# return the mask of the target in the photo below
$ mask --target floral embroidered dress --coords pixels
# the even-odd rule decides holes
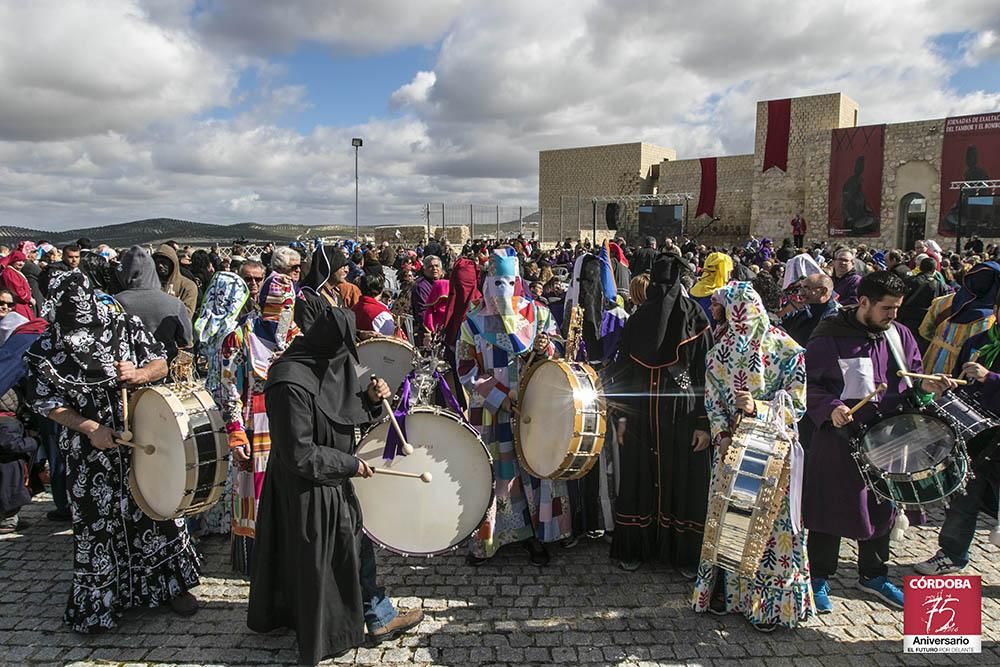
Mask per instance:
[[[72,517],[74,560],[71,590],[63,619],[77,633],[98,633],[115,627],[124,609],[161,606],[199,584],[199,559],[183,520],[155,521],[146,516],[135,503],[128,482],[132,452],[124,447],[97,450],[83,434],[62,428],[58,446],[66,462],[68,499]],[[50,298],[43,309],[43,316],[51,314],[52,323],[25,355],[30,375],[28,403],[39,414],[46,417],[54,408],[65,407],[110,428],[123,429],[123,412],[114,362],[128,359],[139,367],[166,356],[161,345],[146,331],[138,318],[125,316],[97,295],[85,275],[76,270],[56,275],[49,287]]]
[[[705,403],[713,436],[716,440],[732,431],[735,418],[735,391],[749,391],[758,403],[771,401],[779,391],[787,392],[791,399],[793,414],[786,414],[786,420],[798,422],[806,411],[806,374],[804,350],[782,331],[770,324],[763,304],[749,282],[734,282],[714,292],[713,300],[726,308],[726,321],[721,338],[709,352],[707,362]],[[701,562],[692,600],[695,612],[706,612],[717,595],[727,612],[743,614],[752,623],[794,627],[815,614],[806,549],[806,537],[799,518],[796,531],[789,499],[789,485],[782,489],[782,505],[755,576],[750,579]]]
[[[232,563],[235,570],[249,574],[257,510],[270,452],[269,424],[265,408],[264,387],[270,365],[299,332],[292,319],[295,300],[294,284],[272,274],[261,287],[260,313],[252,315],[227,336],[221,347],[221,376],[220,393],[231,449],[249,446],[250,460],[244,463],[232,458],[233,467],[231,503],[232,517]]]
[[[495,481],[495,498],[483,523],[470,541],[471,554],[477,558],[492,557],[501,546],[537,537],[541,542],[552,542],[570,536],[572,529],[567,487],[565,481],[537,479],[521,469],[515,453],[511,414],[500,406],[507,397],[516,402],[523,362],[520,358],[531,350],[537,331],[554,336],[557,332],[548,309],[527,297],[512,249],[497,249],[490,259],[490,271],[483,288],[483,299],[471,309],[461,328],[456,352],[460,379],[470,395],[469,420],[479,431],[493,458]],[[550,343],[549,353],[555,349]]]

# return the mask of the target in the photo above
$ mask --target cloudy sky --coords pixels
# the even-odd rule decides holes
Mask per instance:
[[[423,202],[536,204],[539,149],[642,140],[676,148],[680,158],[751,151],[755,100],[842,91],[860,102],[862,125],[1000,110],[1000,3],[995,0],[733,1],[461,0],[288,0],[252,3],[232,0],[0,0],[0,224],[61,229],[163,216],[210,222],[354,223],[354,159],[351,137],[364,137],[360,158],[361,218],[363,223],[419,222]]]

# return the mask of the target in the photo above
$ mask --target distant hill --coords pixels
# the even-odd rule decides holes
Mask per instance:
[[[269,241],[286,242],[319,236],[344,236],[353,235],[353,228],[333,225],[317,226],[293,225],[289,224],[267,225],[252,222],[229,225],[218,225],[166,218],[140,220],[118,224],[57,232],[43,231],[11,226],[0,226],[0,243],[11,244],[18,241],[28,239],[36,241],[43,239],[57,245],[65,244],[83,237],[90,238],[95,245],[102,243],[118,248],[125,247],[135,244],[153,244],[173,240],[183,244],[209,244],[215,242],[222,244],[238,241]]]

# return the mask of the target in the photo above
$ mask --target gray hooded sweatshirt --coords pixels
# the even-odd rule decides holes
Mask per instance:
[[[148,332],[165,346],[169,361],[176,356],[178,347],[190,347],[192,343],[192,324],[186,305],[179,299],[163,292],[153,259],[143,247],[133,246],[123,255],[118,269],[120,282],[126,289],[114,296],[126,312],[139,318]]]

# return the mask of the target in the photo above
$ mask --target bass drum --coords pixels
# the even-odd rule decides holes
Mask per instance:
[[[362,341],[357,346],[359,361],[357,368],[358,377],[364,387],[372,374],[384,379],[394,394],[398,393],[401,386],[406,376],[413,368],[415,354],[413,346],[406,342],[396,338],[379,336]]]
[[[416,479],[377,474],[370,478],[353,480],[353,487],[362,509],[364,530],[373,542],[393,552],[407,556],[434,556],[457,549],[482,523],[494,497],[493,459],[475,430],[455,414],[435,407],[414,407],[405,419],[406,440],[415,448],[410,456],[396,456],[391,462],[382,459],[391,423],[387,420],[376,426],[364,436],[355,455],[370,466],[414,473],[431,472],[432,480],[429,484]]]
[[[222,497],[228,470],[229,449],[228,439],[222,417],[211,396],[199,385],[175,384],[141,388],[130,396],[130,426],[134,442],[156,446],[153,455],[133,448],[129,481],[133,497],[144,513],[154,520],[169,520],[205,512]]]

